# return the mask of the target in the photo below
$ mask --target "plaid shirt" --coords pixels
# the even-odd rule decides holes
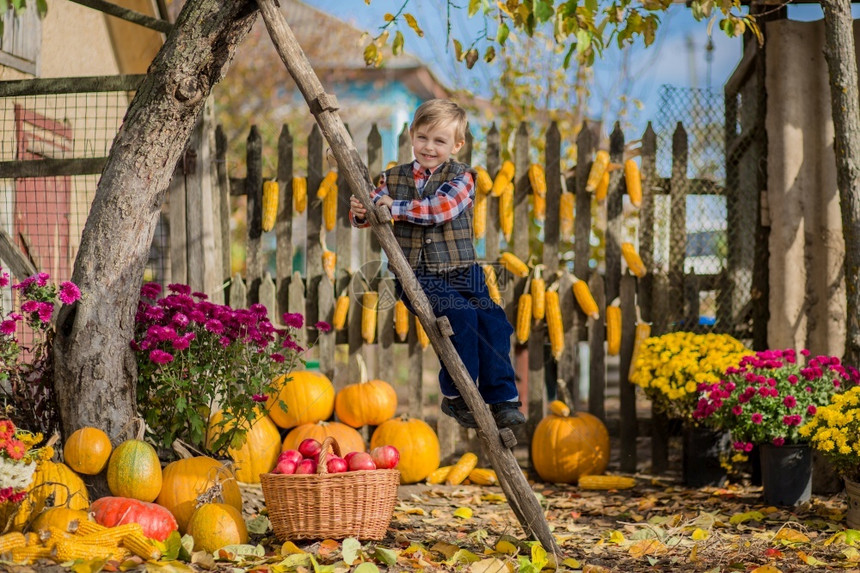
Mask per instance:
[[[433,195],[419,199],[394,200],[391,207],[392,218],[396,221],[404,221],[422,226],[438,225],[451,221],[473,205],[474,193],[474,180],[471,172],[467,172],[439,186]],[[424,185],[433,172],[424,169],[415,160],[412,164],[412,172],[416,187],[421,195]],[[371,192],[371,198],[375,205],[381,196],[390,194],[383,174],[378,187]],[[370,224],[364,219],[356,217],[350,211],[350,222],[357,227],[366,227]]]

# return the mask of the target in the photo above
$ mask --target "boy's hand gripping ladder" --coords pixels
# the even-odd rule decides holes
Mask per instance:
[[[478,426],[478,432],[486,447],[497,475],[510,505],[526,532],[541,543],[546,550],[560,561],[560,550],[550,530],[540,505],[524,477],[510,448],[516,443],[512,432],[507,427],[500,433],[488,407],[484,402],[449,338],[453,333],[447,319],[436,319],[428,300],[397,242],[389,224],[390,214],[387,208],[376,209],[370,198],[371,180],[367,167],[361,160],[350,136],[336,111],[338,107],[336,97],[326,93],[279,8],[276,0],[257,0],[267,29],[284,64],[302,93],[331,148],[339,166],[353,193],[368,210],[368,218],[381,246],[389,258],[389,264],[398,278],[433,346],[474,416]]]

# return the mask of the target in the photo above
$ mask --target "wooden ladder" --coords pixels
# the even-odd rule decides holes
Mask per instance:
[[[483,442],[510,505],[527,534],[538,541],[560,562],[561,552],[551,532],[539,503],[520,469],[511,449],[517,442],[510,428],[499,429],[450,340],[453,331],[447,317],[435,317],[429,302],[404,254],[396,241],[390,224],[391,216],[387,207],[376,208],[370,199],[371,181],[367,167],[361,159],[348,132],[337,113],[338,105],[336,96],[326,93],[318,77],[312,68],[275,0],[258,0],[258,4],[267,29],[284,64],[302,93],[331,148],[338,165],[352,192],[365,206],[372,229],[389,260],[389,265],[397,276],[436,352],[452,377],[456,386],[473,414],[478,425],[477,432]]]

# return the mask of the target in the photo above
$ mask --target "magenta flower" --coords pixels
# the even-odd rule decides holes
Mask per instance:
[[[285,362],[285,358],[282,354],[278,353],[274,353],[270,356],[272,360],[277,363],[281,363]]]
[[[324,321],[320,321],[315,324],[315,328],[319,330],[321,332],[325,333],[329,332],[332,328],[330,324]]]
[[[259,317],[264,317],[268,315],[268,311],[264,304],[256,303],[251,305],[248,309],[251,313]]]
[[[224,332],[224,326],[222,322],[216,319],[210,319],[203,325],[206,330],[215,334],[220,334]]]
[[[191,296],[200,300],[208,300],[208,295],[204,293],[200,292],[193,292],[192,291]]]
[[[39,306],[39,302],[31,300],[26,300],[21,306],[22,312],[29,313],[38,312]]]
[[[171,292],[178,294],[187,295],[191,295],[191,287],[187,285],[176,283],[172,283],[174,284],[169,284],[167,288]]]
[[[732,411],[732,413],[736,416],[740,416],[743,412],[743,408],[740,404],[733,406]]]
[[[266,402],[269,398],[269,396],[265,394],[255,394],[253,395],[252,396],[252,400],[259,403],[262,402]]]
[[[172,340],[171,344],[172,344],[173,349],[177,351],[181,351],[187,349],[190,345],[190,340],[184,337],[180,337]]]
[[[744,452],[748,453],[752,451],[754,446],[755,445],[751,442],[748,442],[744,444]]]
[[[231,344],[232,340],[227,336],[223,336],[219,339],[219,343],[222,347],[226,348]]]
[[[783,403],[786,407],[790,408],[794,408],[797,404],[797,401],[795,397],[791,395],[788,395],[783,399]]]
[[[0,322],[0,334],[9,335],[13,335],[16,331],[16,321],[9,319]]]
[[[38,315],[40,320],[45,323],[50,322],[53,312],[54,308],[53,304],[46,302],[38,302]]]
[[[763,417],[761,413],[757,412],[756,412],[751,415],[751,421],[755,424],[761,424],[763,421]]]
[[[186,327],[190,323],[189,317],[182,313],[177,313],[172,316],[171,322],[176,326],[180,328]]]
[[[774,446],[780,447],[780,446],[784,445],[785,441],[784,437],[779,436],[774,438],[773,438],[772,442]]]
[[[812,416],[816,415],[817,409],[815,405],[809,405],[807,408],[807,414],[811,416]]]
[[[58,295],[61,302],[65,304],[72,304],[81,298],[81,293],[77,285],[70,281],[65,281],[60,284],[59,295]]]
[[[172,354],[159,349],[155,349],[149,352],[149,357],[151,361],[157,364],[166,364],[171,362],[174,358]]]
[[[48,280],[50,279],[50,274],[43,272],[41,272],[36,275],[36,283],[39,287],[43,287],[47,285]]]
[[[151,282],[144,284],[141,288],[140,293],[142,297],[153,299],[157,298],[161,292],[162,288],[160,284],[155,282]]]
[[[8,273],[4,272],[0,274],[0,288],[8,286],[10,281],[10,277]]]
[[[301,328],[304,323],[304,317],[299,313],[284,313],[282,316],[282,320],[285,325],[289,327],[296,328]]]

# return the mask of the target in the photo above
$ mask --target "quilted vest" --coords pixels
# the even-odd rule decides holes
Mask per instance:
[[[411,266],[415,269],[421,262],[429,270],[438,272],[471,265],[476,259],[473,243],[472,210],[471,206],[454,219],[439,225],[419,225],[405,221],[395,221],[393,229],[399,244]],[[416,200],[433,195],[440,186],[470,170],[469,166],[449,160],[432,174],[426,182],[420,195],[414,182],[412,162],[395,166],[385,172],[386,184],[390,196],[396,200]]]

